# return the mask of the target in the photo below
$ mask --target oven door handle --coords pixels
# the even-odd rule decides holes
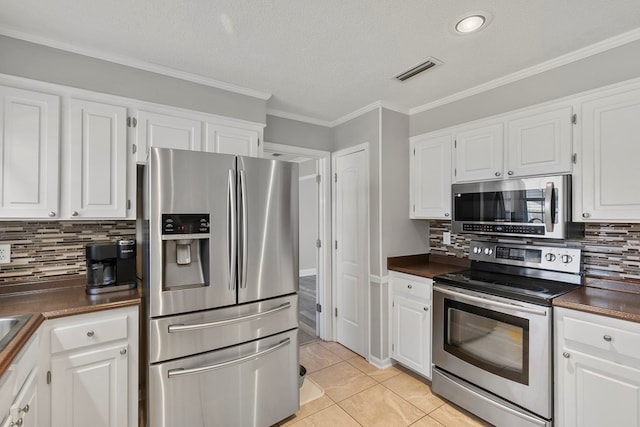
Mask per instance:
[[[212,370],[221,369],[255,359],[277,350],[289,344],[290,342],[290,338],[286,338],[277,344],[264,350],[234,359],[211,365],[194,368],[184,369],[186,368],[178,368],[169,370],[167,374],[169,379],[170,378],[188,375],[204,373]]]
[[[436,291],[453,296],[465,299],[471,301],[489,304],[495,307],[499,307],[514,310],[522,311],[528,313],[538,315],[545,316],[547,315],[545,311],[536,309],[535,308],[525,307],[515,304],[501,302],[477,296],[467,294],[462,292],[454,291],[440,287],[434,287],[434,291]]]
[[[254,319],[281,311],[290,308],[292,303],[287,302],[268,310],[255,313],[249,315],[216,321],[196,324],[173,324],[168,326],[168,332],[171,333],[189,331],[204,329],[236,323]]]

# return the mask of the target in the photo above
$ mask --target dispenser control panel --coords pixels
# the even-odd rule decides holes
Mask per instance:
[[[209,234],[210,230],[210,214],[162,214],[162,235],[184,235],[205,234]]]

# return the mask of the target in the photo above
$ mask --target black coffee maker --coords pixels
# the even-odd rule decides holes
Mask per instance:
[[[86,245],[86,276],[87,280],[86,285],[86,292],[89,294],[97,294],[128,289],[132,289],[136,287],[136,240],[120,240],[115,243],[102,243]]]

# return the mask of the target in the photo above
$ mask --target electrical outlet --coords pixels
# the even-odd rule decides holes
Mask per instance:
[[[6,264],[10,263],[11,259],[11,245],[9,244],[0,244],[0,264]]]
[[[443,244],[451,244],[451,233],[449,232],[443,232]]]

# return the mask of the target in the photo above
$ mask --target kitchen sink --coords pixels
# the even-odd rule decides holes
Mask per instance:
[[[30,314],[23,315],[11,316],[0,317],[0,352],[2,352],[21,329],[24,325],[28,322],[32,315]]]

